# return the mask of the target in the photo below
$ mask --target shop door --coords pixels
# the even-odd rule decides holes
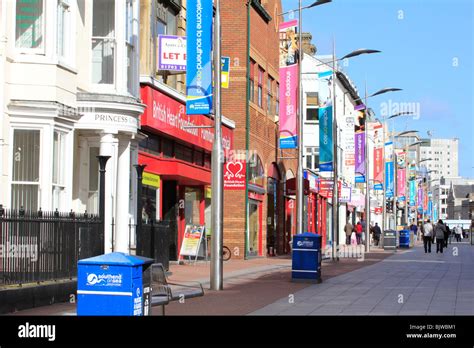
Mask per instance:
[[[268,178],[267,199],[267,255],[272,256],[275,254],[276,243],[277,237],[276,225],[278,220],[277,213],[277,197],[276,193],[277,181],[272,178]]]
[[[162,181],[162,214],[163,220],[169,223],[169,254],[170,260],[176,261],[178,256],[178,251],[177,247],[178,237],[177,218],[178,214],[177,207],[177,200],[178,196],[177,189],[177,181]]]
[[[248,256],[256,256],[261,255],[261,251],[262,225],[262,213],[261,202],[254,200],[249,200],[249,225],[248,246],[248,250],[247,252]]]

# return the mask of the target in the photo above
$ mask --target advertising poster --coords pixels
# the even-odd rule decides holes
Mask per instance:
[[[355,183],[361,183],[365,182],[365,136],[364,132],[356,132],[355,135]]]
[[[332,112],[332,104],[331,106],[323,107],[319,108],[319,130],[320,152],[319,166],[320,172],[329,172],[333,171],[333,145]]]
[[[343,143],[344,155],[343,170],[343,174],[347,179],[348,182],[354,182],[355,162],[355,150],[354,129],[355,121],[353,116],[346,116],[343,125]]]
[[[394,191],[394,169],[393,162],[386,162],[385,165],[385,177],[386,193],[386,197],[389,198],[393,197]]]
[[[298,139],[297,138],[297,110],[298,88],[298,54],[297,31],[298,20],[292,20],[292,21],[281,23],[279,26],[280,47],[279,52],[280,100],[279,112],[280,134],[280,148],[285,149],[292,149],[297,148]]]
[[[186,225],[186,227],[181,247],[180,252],[180,256],[198,256],[199,249],[205,230],[205,225]]]
[[[212,43],[213,0],[202,0],[200,1],[191,1],[187,3],[186,23],[187,41],[187,58],[186,81],[186,114],[190,115],[201,114],[210,114],[212,107],[212,65],[211,61]]]
[[[186,44],[186,37],[177,36],[169,35],[159,35],[158,57],[158,70],[186,71],[186,55],[187,51]]]
[[[226,57],[222,56],[221,59],[221,84],[222,88],[226,88],[227,89],[229,88],[230,74],[230,57]]]

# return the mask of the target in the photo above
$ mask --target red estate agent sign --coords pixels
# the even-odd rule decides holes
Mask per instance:
[[[240,190],[245,189],[246,165],[246,161],[230,161],[224,164],[224,189],[231,190]]]

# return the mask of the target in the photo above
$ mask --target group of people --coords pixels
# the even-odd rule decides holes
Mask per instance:
[[[436,252],[443,253],[443,249],[448,247],[448,241],[450,240],[450,236],[453,234],[450,229],[449,226],[445,225],[441,219],[433,226],[433,225],[428,218],[426,223],[422,225],[422,229],[423,241],[425,253],[431,253],[431,247],[432,241],[434,244],[434,238],[436,241]],[[456,238],[456,241],[461,242],[463,232],[461,226],[457,226],[453,229],[454,234]]]
[[[344,231],[346,235],[346,244],[359,245],[365,242],[365,235],[366,223],[362,218],[357,224],[353,226],[348,220],[344,227]],[[375,245],[378,245],[380,240],[380,236],[382,232],[380,228],[376,222],[375,225],[370,225],[370,232],[374,241]]]

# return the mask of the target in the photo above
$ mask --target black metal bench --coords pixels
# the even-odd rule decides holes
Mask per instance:
[[[200,297],[204,295],[204,291],[201,283],[197,282],[187,282],[195,285],[172,283],[167,280],[166,273],[162,264],[158,263],[156,264],[152,264],[151,269],[151,303],[152,307],[158,306],[162,306],[162,315],[165,315],[165,306],[172,301],[178,301],[191,298]]]

